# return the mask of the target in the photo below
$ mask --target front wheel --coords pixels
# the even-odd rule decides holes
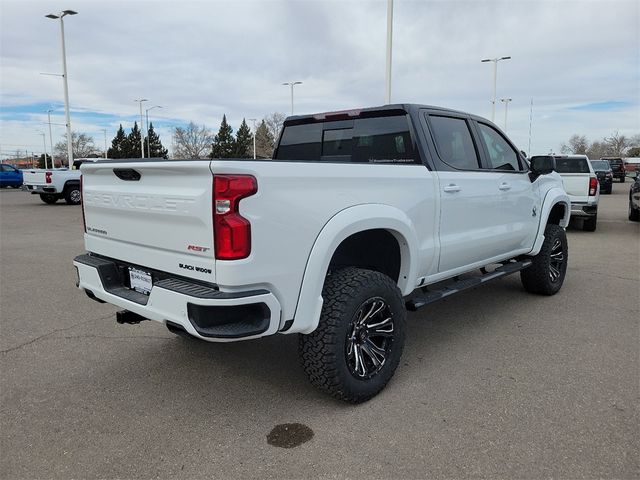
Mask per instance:
[[[301,334],[299,340],[299,353],[304,370],[313,385],[339,399],[352,403],[360,403],[370,399],[380,392],[392,377],[400,360],[405,340],[406,320],[406,311],[401,293],[393,280],[379,272],[350,267],[329,275],[326,279],[322,294],[324,302],[318,327],[310,334]]]
[[[545,295],[553,295],[559,291],[562,286],[566,272],[568,259],[568,245],[565,230],[560,226],[553,224],[548,224],[545,229],[545,239],[540,251],[532,260],[532,265],[520,272],[522,284],[528,292]]]
[[[54,204],[56,203],[58,199],[57,195],[53,194],[40,194],[40,198],[44,203],[49,204]]]

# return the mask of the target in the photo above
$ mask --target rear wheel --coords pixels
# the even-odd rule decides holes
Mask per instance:
[[[353,403],[360,403],[370,399],[381,391],[394,374],[401,357],[405,339],[406,312],[402,296],[394,281],[379,272],[350,267],[327,276],[322,294],[324,301],[318,327],[310,334],[300,335],[299,350],[302,366],[312,384],[339,399]]]
[[[72,205],[77,205],[81,203],[81,191],[79,185],[73,185],[69,186],[65,189],[64,196],[66,203]]]
[[[621,184],[622,183],[625,183],[625,176],[622,176],[620,179]]]
[[[545,238],[541,250],[532,260],[532,265],[520,272],[522,284],[528,292],[545,295],[552,295],[558,292],[562,286],[566,272],[568,259],[568,245],[565,230],[560,226],[553,224],[548,224],[545,229]]]
[[[54,204],[56,203],[58,199],[57,195],[53,194],[40,194],[40,198],[44,203],[49,204]]]
[[[594,216],[584,220],[583,223],[583,230],[585,231],[592,232],[596,230],[597,224],[597,215]]]

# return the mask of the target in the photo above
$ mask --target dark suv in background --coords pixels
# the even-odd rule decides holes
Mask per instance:
[[[621,183],[625,183],[625,167],[624,162],[622,158],[610,157],[605,158],[601,158],[601,160],[607,160],[610,164],[613,175],[613,179],[614,178],[618,179]]]
[[[596,174],[598,181],[600,185],[600,192],[604,194],[611,194],[612,192],[613,174],[611,166],[607,160],[590,160],[592,166]]]

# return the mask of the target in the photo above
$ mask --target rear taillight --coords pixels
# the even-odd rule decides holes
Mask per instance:
[[[590,177],[589,184],[589,196],[595,196],[597,191],[598,182],[596,177]]]
[[[45,173],[45,183],[50,184],[52,183],[52,177],[51,179],[52,174],[53,173],[48,171],[46,172]]]
[[[249,221],[239,214],[239,204],[240,200],[257,193],[257,181],[252,175],[214,175],[213,212],[215,250],[215,259],[226,260],[235,260],[248,257],[251,251],[251,226]]]
[[[87,229],[86,228],[86,223],[84,205],[84,200],[83,179],[83,175],[81,175],[80,177],[80,181],[81,201],[81,207],[82,213],[83,225],[85,233],[86,233]]]

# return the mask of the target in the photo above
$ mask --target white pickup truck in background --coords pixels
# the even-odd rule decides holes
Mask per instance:
[[[556,166],[556,170],[561,176],[565,189],[571,200],[571,217],[581,219],[583,231],[595,231],[597,226],[597,215],[600,193],[600,187],[596,173],[591,163],[586,155],[566,155],[564,156],[555,156]]]
[[[73,161],[72,169],[65,168],[55,169],[32,169],[23,171],[23,189],[32,194],[38,194],[43,202],[49,204],[53,204],[63,197],[67,204],[77,205],[81,203],[81,194],[80,181],[81,173],[79,169],[83,162],[95,162],[101,159],[87,158],[80,158]]]
[[[118,323],[135,323],[149,319],[163,324],[174,333],[213,342],[253,339],[278,333],[298,333],[301,363],[312,384],[338,398],[357,403],[373,397],[389,382],[400,360],[406,334],[406,313],[512,273],[519,272],[525,291],[551,296],[561,290],[567,266],[568,246],[564,229],[569,221],[571,206],[552,156],[532,158],[530,165],[504,133],[488,120],[461,112],[421,105],[403,104],[349,111],[290,117],[285,122],[273,159],[106,161],[82,166],[86,253],[75,258],[79,286],[92,299],[122,307],[116,316]],[[504,300],[518,304],[519,297]]]

